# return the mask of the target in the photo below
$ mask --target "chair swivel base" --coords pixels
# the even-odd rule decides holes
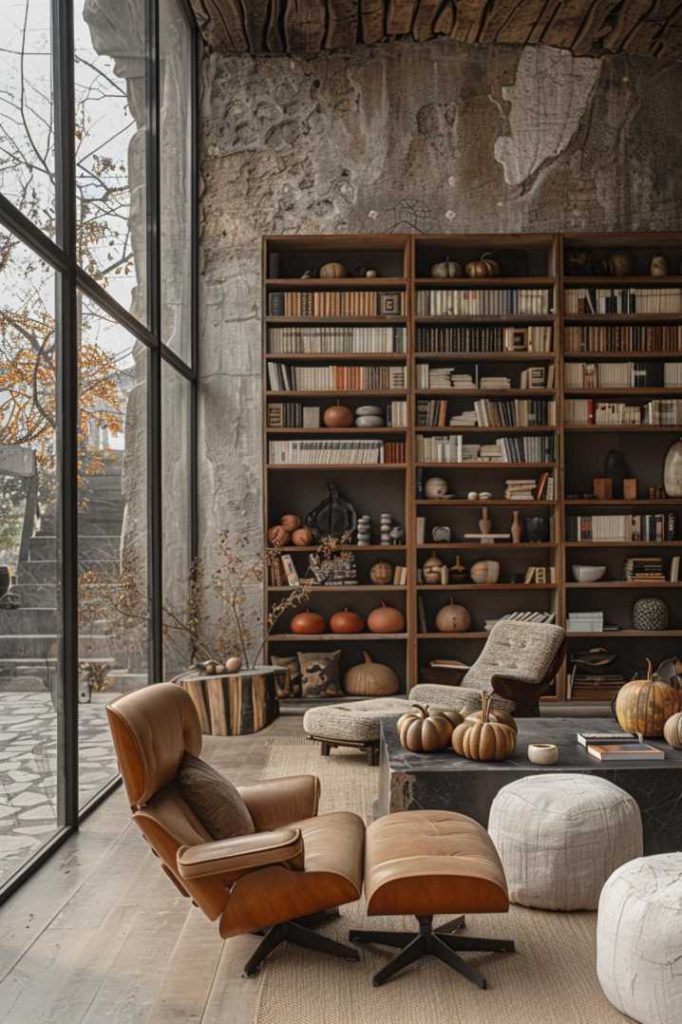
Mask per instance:
[[[359,952],[352,947],[335,941],[312,930],[313,927],[339,916],[338,910],[335,910],[281,923],[271,927],[265,931],[263,940],[244,966],[244,976],[251,976],[257,973],[262,963],[278,945],[284,942],[289,942],[304,948],[315,950],[336,957],[349,960],[359,960]]]
[[[373,977],[373,984],[379,987],[405,967],[426,955],[434,956],[482,989],[487,987],[486,979],[467,962],[457,955],[458,951],[501,951],[514,952],[514,941],[464,937],[441,930],[433,931],[433,916],[418,916],[419,932],[391,932],[356,930],[350,930],[349,939],[353,942],[368,942],[400,948],[400,952]]]

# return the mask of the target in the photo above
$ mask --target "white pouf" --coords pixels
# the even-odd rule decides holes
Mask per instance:
[[[678,1024],[682,1018],[682,853],[671,853],[636,859],[620,867],[606,882],[599,903],[597,934],[597,970],[599,981],[608,1000],[619,1010],[642,1024]]]
[[[642,854],[643,842],[641,815],[635,800],[619,787],[600,777],[573,773],[535,774],[518,780],[501,789],[492,803],[488,829],[504,866],[511,902],[530,907],[552,910],[596,909],[602,887],[614,870]]]

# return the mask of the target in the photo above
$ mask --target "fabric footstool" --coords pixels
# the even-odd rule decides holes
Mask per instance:
[[[509,904],[504,872],[495,848],[483,827],[467,816],[450,811],[422,810],[385,815],[367,828],[364,882],[368,915],[415,915],[419,923],[419,933],[351,930],[349,937],[352,942],[370,942],[400,949],[398,954],[373,977],[374,985],[381,985],[404,967],[425,955],[433,955],[483,989],[486,980],[467,962],[458,956],[458,951],[514,951],[514,942],[452,935],[451,931],[464,925],[462,917],[441,929],[433,930],[433,916],[437,914],[502,913],[507,911]]]
[[[501,789],[492,803],[488,828],[505,870],[511,902],[534,908],[569,911],[596,908],[603,885],[615,869],[641,855],[643,850],[643,835],[640,810],[633,798],[614,784],[600,777],[572,773],[556,773],[524,777]]]
[[[611,875],[603,889],[599,903],[597,931],[597,973],[604,994],[617,1009],[642,1024],[678,1024],[682,1016],[682,853],[670,853],[633,860],[622,866]]]

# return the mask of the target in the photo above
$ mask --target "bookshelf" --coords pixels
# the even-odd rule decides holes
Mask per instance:
[[[566,625],[569,615],[604,612],[604,628],[592,633],[577,627],[567,635],[570,654],[598,645],[617,655],[617,669],[626,680],[651,656],[657,661],[680,652],[682,613],[675,598],[681,584],[668,577],[682,540],[682,503],[661,491],[663,454],[682,429],[682,235],[537,234],[533,235],[389,235],[285,236],[263,239],[263,405],[264,518],[266,529],[287,512],[303,517],[322,497],[329,481],[374,525],[370,545],[345,544],[356,560],[357,584],[311,588],[309,606],[327,617],[347,605],[365,617],[382,597],[405,614],[404,633],[298,636],[289,632],[286,614],[267,647],[270,654],[340,649],[342,672],[360,660],[365,649],[399,673],[403,692],[420,679],[433,659],[474,660],[487,637],[485,626],[500,616],[521,609]],[[621,452],[638,490],[606,498],[592,490],[611,448]],[[499,265],[498,277],[433,278],[430,267],[449,258],[466,265],[488,251]],[[667,630],[632,629],[632,601],[649,596],[664,598],[670,612]],[[548,701],[609,700],[616,685],[574,684],[564,669]],[[352,410],[379,405],[382,423],[326,427],[323,412],[338,402]],[[468,609],[471,621],[464,631],[449,635],[436,629],[437,610],[452,600]],[[377,559],[406,569],[400,584],[372,585],[368,571]],[[378,543],[379,517],[384,511],[405,529],[401,543],[387,547]],[[327,262],[340,262],[355,275],[337,278],[300,277]],[[467,571],[477,562],[499,562],[498,577],[473,583]],[[602,580],[576,582],[571,568],[575,564],[606,566]],[[301,576],[313,545],[283,547]],[[437,582],[426,582],[423,568],[434,557],[450,568]],[[271,582],[265,592],[266,610],[287,593],[286,581]],[[648,270],[652,256],[663,253],[671,275],[653,278]],[[480,541],[483,510],[498,537],[493,544]],[[435,497],[425,492],[430,478],[445,479],[445,495]],[[635,515],[643,532],[618,534]],[[610,274],[615,252],[627,274]],[[511,537],[514,518],[522,528],[520,541]],[[362,277],[369,266],[378,276]]]

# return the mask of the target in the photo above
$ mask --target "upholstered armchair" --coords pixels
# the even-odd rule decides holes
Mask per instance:
[[[358,899],[363,882],[364,823],[354,814],[343,812],[318,815],[319,781],[314,775],[271,780],[236,790],[209,809],[217,813],[234,804],[242,834],[216,840],[189,801],[183,775],[188,765],[203,774],[204,782],[216,776],[216,791],[230,784],[199,759],[203,740],[196,712],[189,696],[175,684],[159,683],[123,697],[106,709],[119,765],[135,821],[173,884],[212,920],[218,920],[221,938],[265,931],[264,938],[244,968],[247,975],[255,972],[263,959],[284,940],[344,958],[357,959],[357,951],[314,932],[311,927],[337,912],[336,907]]]

